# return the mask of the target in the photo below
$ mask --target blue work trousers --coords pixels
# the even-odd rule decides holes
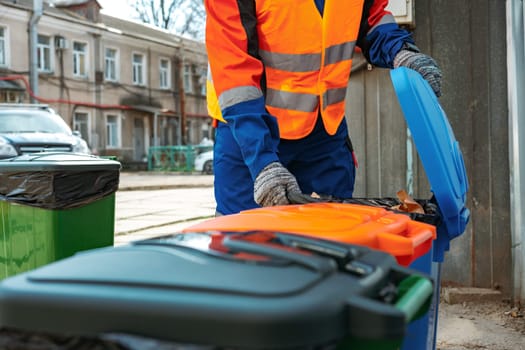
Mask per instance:
[[[313,130],[307,137],[296,140],[287,140],[281,139],[278,149],[280,162],[295,176],[303,193],[308,194],[330,195],[337,198],[351,198],[353,193],[355,178],[355,166],[346,122],[344,118],[335,135],[331,136],[326,133],[321,118],[319,117]],[[240,211],[259,207],[255,201],[253,193],[254,183],[249,170],[243,160],[240,149],[227,125],[223,123],[219,123],[216,133],[216,140],[214,148],[214,190],[218,213],[225,215],[236,213]]]

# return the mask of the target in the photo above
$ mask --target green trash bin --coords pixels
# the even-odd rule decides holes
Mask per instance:
[[[114,240],[115,193],[118,188],[121,165],[119,162],[83,154],[42,152],[29,155],[25,155],[0,161],[0,279],[20,273],[72,255],[79,251],[113,245]]]

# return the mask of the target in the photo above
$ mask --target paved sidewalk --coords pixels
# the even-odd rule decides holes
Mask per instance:
[[[215,212],[215,201],[213,193],[213,175],[163,173],[149,172],[121,172],[120,177],[119,189],[116,193],[115,216],[115,245],[120,245],[131,241],[175,233],[188,226],[213,217]]]
[[[212,187],[213,185],[214,175],[209,175],[162,172],[145,172],[120,172],[119,191],[140,190],[154,190],[180,188],[207,187]]]

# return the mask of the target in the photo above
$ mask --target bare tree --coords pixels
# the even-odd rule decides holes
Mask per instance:
[[[173,32],[177,34],[190,37],[196,39],[202,39],[204,36],[204,30],[205,14],[204,5],[202,0],[128,0],[135,13],[137,19],[141,21]]]

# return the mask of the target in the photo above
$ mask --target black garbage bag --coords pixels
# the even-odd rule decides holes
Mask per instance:
[[[105,197],[117,191],[119,183],[119,171],[106,171],[102,170],[86,172],[71,171],[41,172],[22,172],[8,173],[2,172],[0,167],[0,199],[25,205],[48,209],[66,209],[78,207],[89,204]]]
[[[301,204],[326,202],[354,204],[365,205],[384,208],[395,212],[409,216],[413,220],[433,225],[437,227],[441,222],[441,217],[438,205],[434,197],[427,199],[414,199],[422,208],[424,212],[423,213],[415,212],[409,212],[398,209],[404,204],[400,199],[391,197],[379,198],[350,198],[344,199],[323,195],[310,196],[312,195],[289,193],[289,199],[292,204]]]
[[[378,207],[382,207],[389,210],[409,216],[413,220],[433,225],[437,227],[441,222],[441,218],[436,201],[433,196],[430,200],[420,199],[414,199],[423,209],[425,213],[408,212],[397,209],[402,203],[398,198],[385,198],[355,198],[342,200],[343,203],[358,204]]]
[[[121,164],[119,162],[88,155],[43,152],[30,155],[25,155],[0,161],[0,200],[11,202],[47,209],[66,209],[84,206],[103,198],[117,191],[118,187]]]

